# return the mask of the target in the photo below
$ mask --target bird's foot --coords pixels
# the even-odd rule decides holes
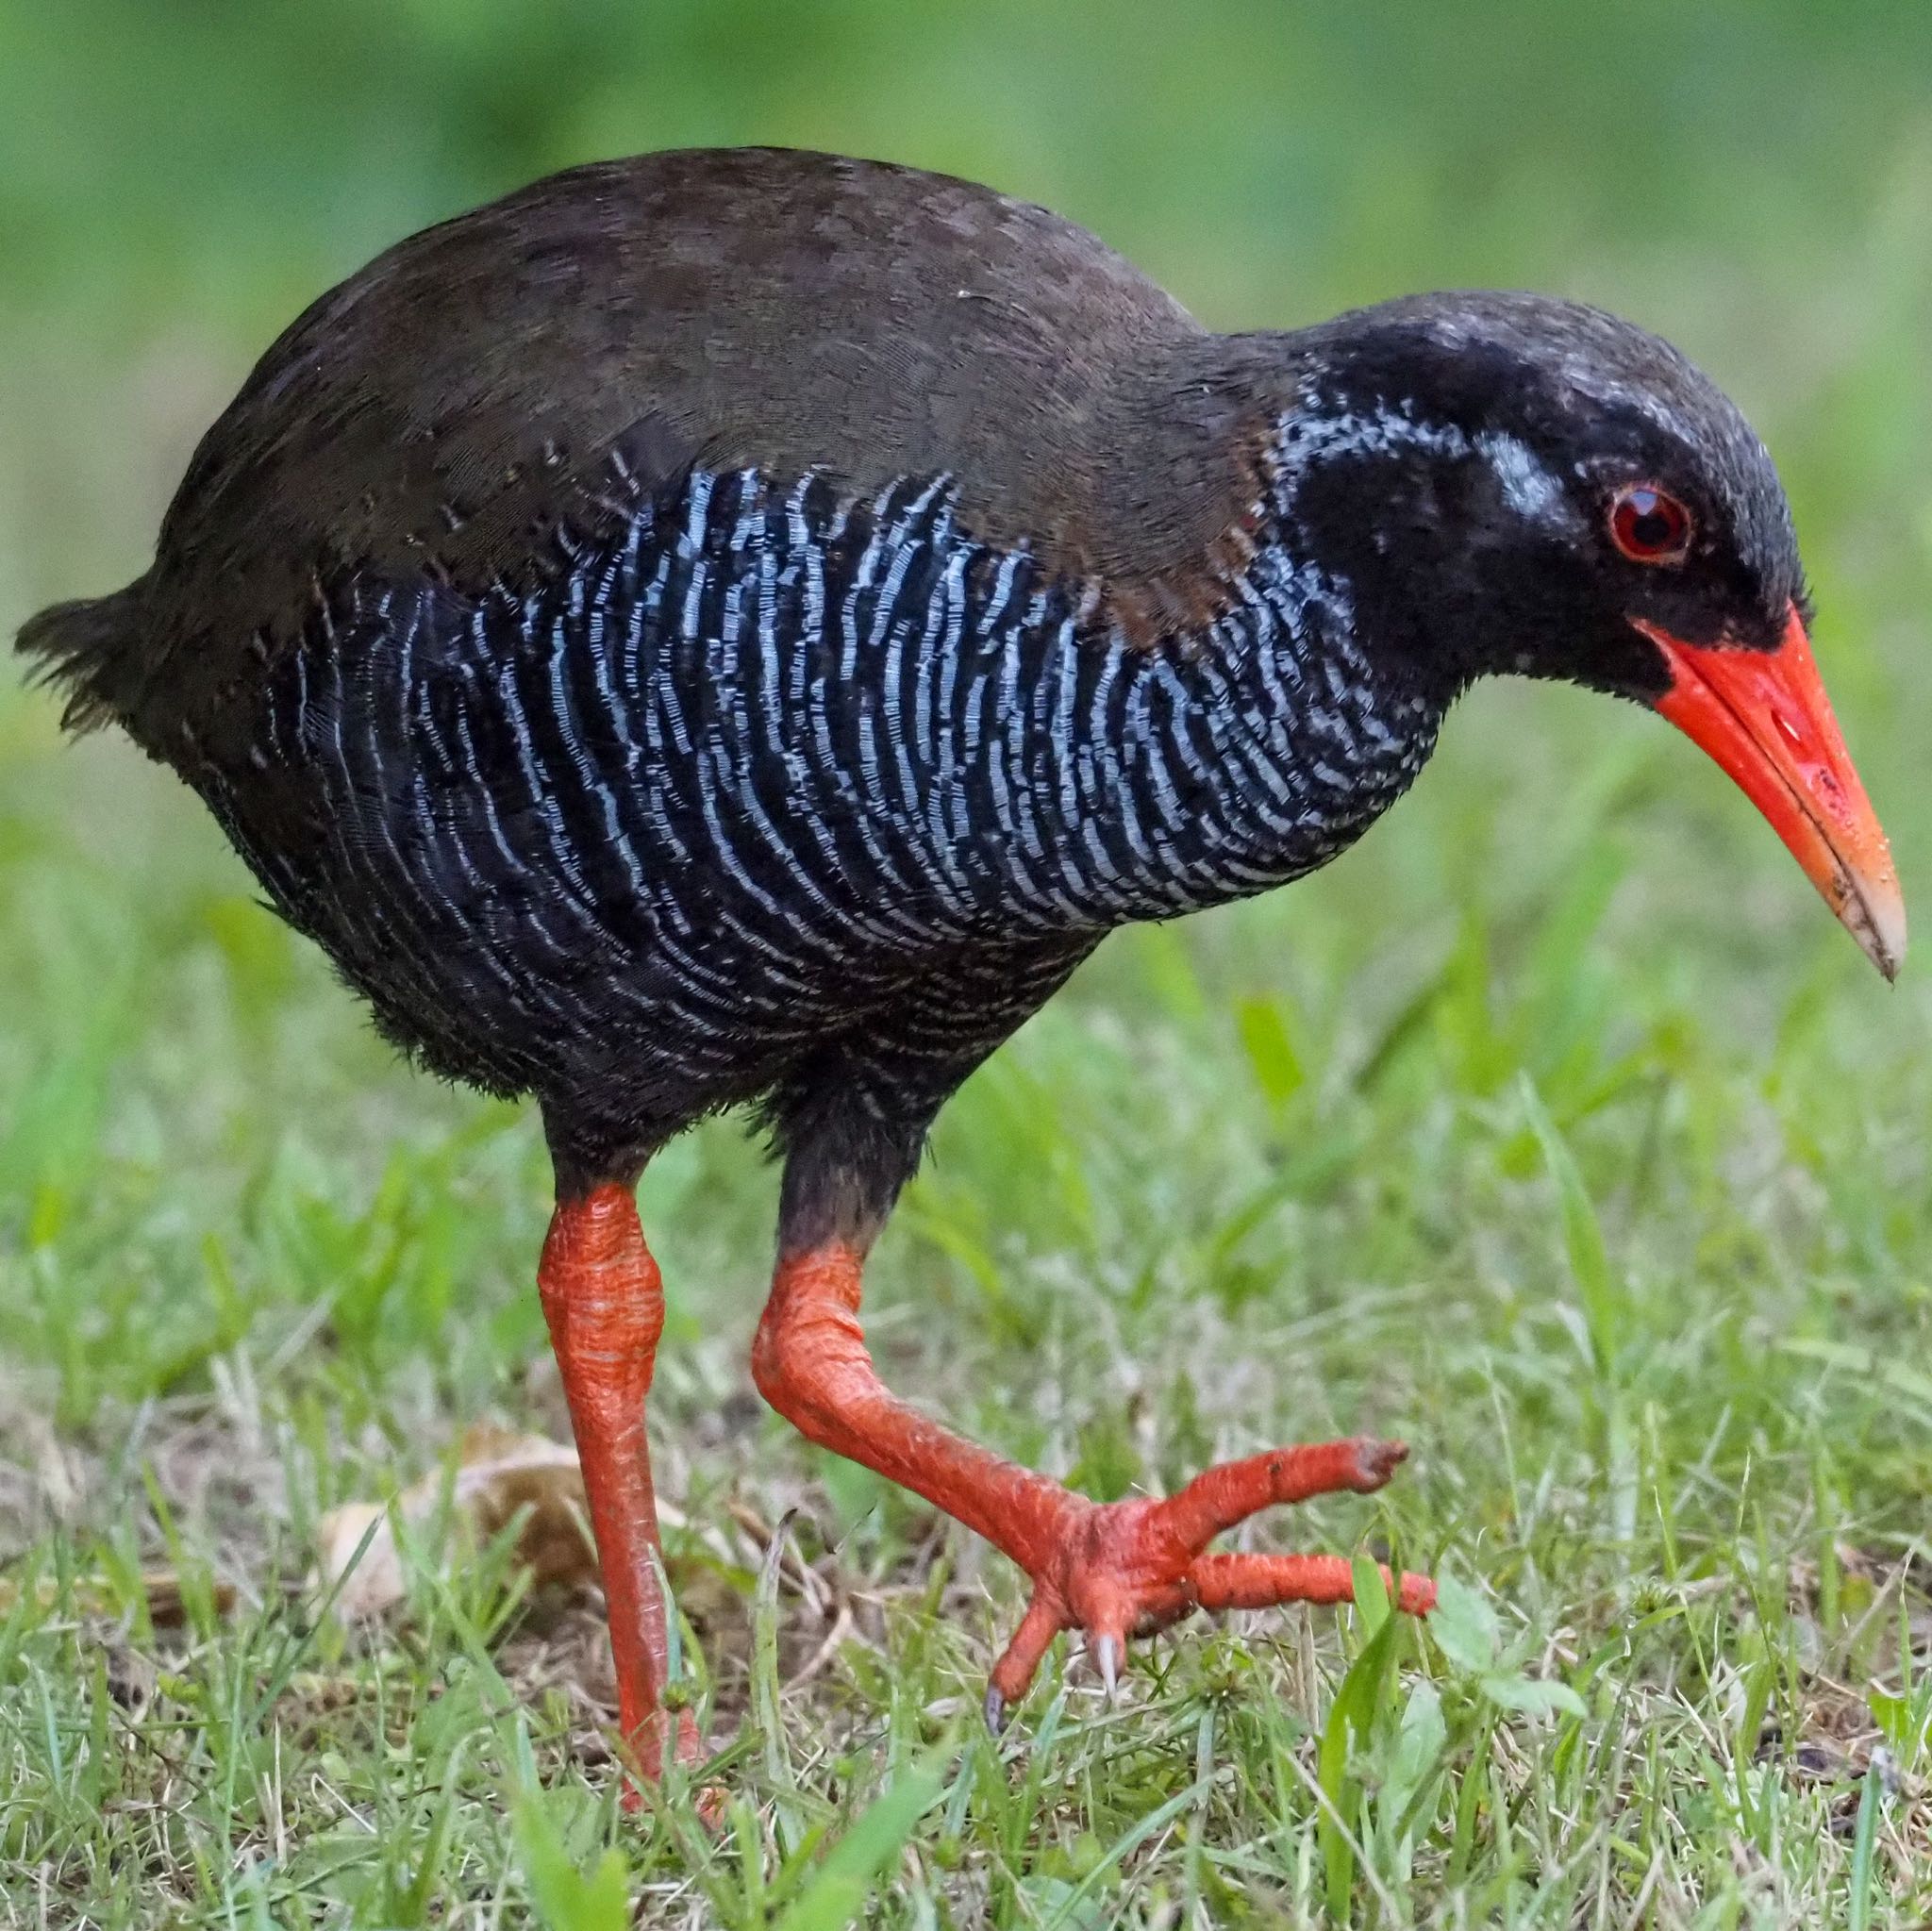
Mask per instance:
[[[1338,1603],[1354,1599],[1352,1565],[1341,1556],[1208,1553],[1212,1538],[1266,1507],[1337,1491],[1374,1492],[1385,1484],[1408,1453],[1402,1443],[1360,1439],[1286,1448],[1211,1468],[1173,1496],[1099,1505],[1070,1493],[1046,1547],[1029,1569],[1035,1588],[1026,1614],[991,1674],[986,1700],[987,1720],[995,1732],[1025,1692],[1051,1642],[1064,1628],[1083,1631],[1090,1656],[1110,1692],[1119,1675],[1129,1636],[1154,1633],[1195,1609],[1262,1608],[1291,1602]],[[1427,1578],[1405,1573],[1397,1580],[1382,1570],[1392,1600],[1408,1614],[1426,1614],[1436,1604],[1435,1586]]]

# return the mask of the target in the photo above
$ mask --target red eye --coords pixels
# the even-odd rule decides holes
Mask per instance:
[[[1648,564],[1673,564],[1682,561],[1688,551],[1691,531],[1691,517],[1682,502],[1650,486],[1624,486],[1613,498],[1609,515],[1609,530],[1619,549],[1631,560]]]

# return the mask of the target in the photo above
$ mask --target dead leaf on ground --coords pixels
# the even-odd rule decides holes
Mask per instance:
[[[178,1573],[172,1569],[155,1568],[142,1572],[140,1579],[151,1623],[156,1629],[180,1627],[188,1622],[188,1593]],[[73,1585],[73,1605],[79,1614],[90,1617],[120,1615],[121,1592],[118,1585],[105,1576],[77,1577]],[[238,1595],[234,1584],[209,1577],[200,1584],[216,1614],[226,1617],[234,1608]],[[60,1601],[61,1587],[55,1577],[40,1577],[35,1584],[34,1596],[39,1606],[51,1609]],[[22,1592],[18,1582],[0,1576],[0,1616],[8,1613],[18,1605]]]
[[[574,1585],[597,1579],[597,1559],[591,1535],[581,1471],[575,1449],[540,1437],[478,1426],[464,1436],[453,1485],[442,1470],[423,1477],[390,1503],[349,1503],[326,1514],[318,1526],[319,1577],[325,1588],[341,1582],[337,1609],[347,1618],[376,1616],[403,1598],[406,1589],[395,1523],[415,1530],[433,1523],[447,1494],[455,1531],[446,1553],[449,1559],[497,1536],[525,1510],[515,1545],[516,1559],[539,1584]],[[369,1544],[356,1559],[366,1535]]]
[[[146,1714],[152,1703],[158,1684],[158,1672],[153,1660],[120,1643],[108,1646],[105,1662],[105,1681],[109,1695],[131,1718],[138,1720]]]

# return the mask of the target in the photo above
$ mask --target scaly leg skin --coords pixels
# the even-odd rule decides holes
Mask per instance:
[[[654,1782],[659,1778],[671,1725],[660,1703],[669,1667],[666,1607],[659,1579],[660,1548],[644,1415],[664,1314],[660,1275],[644,1241],[633,1197],[624,1186],[607,1185],[556,1207],[538,1273],[541,1298],[573,1422],[604,1584],[619,1696],[621,1739],[636,1773]],[[678,1761],[691,1762],[703,1754],[694,1716],[687,1709],[678,1716],[675,1743]],[[637,1808],[640,1794],[634,1787],[625,1791],[626,1806]]]
[[[782,1257],[754,1345],[753,1374],[764,1397],[812,1440],[911,1490],[998,1546],[1032,1577],[1031,1605],[991,1675],[985,1709],[994,1730],[1024,1694],[1052,1640],[1061,1630],[1078,1627],[1108,1689],[1118,1677],[1128,1636],[1155,1632],[1195,1609],[1256,1608],[1293,1602],[1339,1603],[1353,1599],[1352,1568],[1342,1557],[1208,1553],[1212,1539],[1264,1507],[1337,1491],[1372,1492],[1384,1485],[1407,1453],[1404,1445],[1364,1438],[1282,1449],[1211,1468],[1172,1497],[1098,1505],[945,1430],[891,1396],[875,1376],[858,1319],[863,1257],[851,1245],[835,1241]],[[1382,1573],[1399,1607],[1419,1616],[1435,1606],[1435,1586],[1424,1577]]]

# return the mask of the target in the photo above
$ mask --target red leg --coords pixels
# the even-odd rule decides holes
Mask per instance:
[[[1210,1469],[1172,1497],[1097,1505],[951,1433],[896,1400],[876,1378],[858,1322],[862,1257],[849,1245],[834,1243],[782,1258],[754,1347],[753,1371],[761,1393],[809,1439],[905,1485],[994,1543],[1028,1573],[1035,1589],[1025,1618],[993,1671],[986,1706],[995,1727],[1024,1691],[1058,1632],[1080,1626],[1104,1677],[1112,1682],[1130,1634],[1153,1632],[1196,1608],[1258,1607],[1293,1601],[1338,1602],[1352,1598],[1351,1567],[1339,1557],[1210,1555],[1212,1538],[1264,1507],[1341,1490],[1371,1492],[1384,1484],[1407,1453],[1402,1445],[1361,1439],[1278,1450]],[[1407,1573],[1390,1583],[1402,1609],[1422,1615],[1434,1606],[1434,1586]]]
[[[576,1200],[558,1204],[545,1242],[539,1273],[540,1290],[573,1422],[604,1582],[619,1696],[621,1733],[643,1775],[655,1780],[660,1773],[669,1727],[660,1706],[668,1667],[666,1607],[658,1578],[660,1550],[644,1414],[664,1314],[660,1274],[645,1244],[632,1195],[624,1186],[606,1185]],[[680,1761],[700,1754],[694,1718],[686,1710],[676,1737]]]

